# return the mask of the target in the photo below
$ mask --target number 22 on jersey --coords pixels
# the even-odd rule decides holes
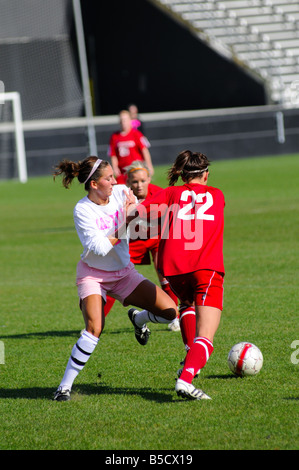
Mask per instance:
[[[178,218],[185,220],[189,220],[195,219],[206,220],[214,221],[214,215],[205,213],[213,206],[213,195],[209,192],[196,194],[194,191],[184,190],[181,195],[180,201],[187,202],[190,197],[192,201],[185,205],[179,210],[178,214]],[[203,203],[204,198],[206,198],[206,202]]]

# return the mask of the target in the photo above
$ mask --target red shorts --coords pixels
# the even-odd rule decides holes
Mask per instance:
[[[117,177],[116,178],[117,184],[126,184],[127,180],[127,178],[126,174],[121,174]]]
[[[199,306],[209,306],[217,308],[221,310],[223,309],[223,283],[224,279],[223,275],[215,271],[209,270],[199,270],[190,273],[172,276],[168,276],[167,278],[173,291],[183,303],[187,301]]]
[[[130,257],[132,264],[147,265],[151,264],[150,255],[151,252],[152,256],[158,252],[159,239],[155,239],[151,238],[152,239],[130,241],[129,246]]]

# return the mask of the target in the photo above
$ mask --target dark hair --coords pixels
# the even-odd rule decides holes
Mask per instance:
[[[55,169],[54,178],[59,175],[64,174],[62,182],[63,186],[68,189],[72,182],[76,176],[80,183],[85,183],[85,189],[88,190],[90,185],[90,180],[96,180],[102,175],[102,170],[108,166],[109,162],[103,160],[92,176],[86,181],[95,163],[99,158],[95,156],[89,156],[82,161],[74,162],[70,160],[63,160],[57,165]]]
[[[176,183],[179,177],[188,182],[191,179],[197,176],[200,176],[203,172],[208,170],[210,163],[208,159],[205,154],[199,153],[194,153],[189,150],[185,150],[180,152],[171,168],[169,169],[168,174],[169,185],[172,186]]]

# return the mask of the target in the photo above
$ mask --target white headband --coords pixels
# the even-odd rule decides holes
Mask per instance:
[[[187,172],[185,173],[202,173],[206,171],[208,171],[208,165],[207,167],[201,170],[195,170],[191,171],[185,170],[183,168],[182,172],[185,171]]]
[[[84,184],[88,181],[95,172],[101,163],[102,161],[103,160],[99,159],[94,163],[94,165],[88,176],[84,182],[82,183]]]

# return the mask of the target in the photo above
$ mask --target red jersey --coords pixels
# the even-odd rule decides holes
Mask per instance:
[[[209,186],[198,184],[185,184],[181,186],[174,186],[164,189],[148,200],[143,201],[141,205],[145,207],[149,217],[153,221],[160,217],[161,233],[158,258],[158,267],[164,277],[193,272],[202,269],[214,270],[224,275],[223,250],[224,206],[225,206],[224,195],[219,189]],[[141,209],[140,216],[144,215]]]
[[[131,131],[124,136],[120,131],[113,134],[110,139],[108,154],[111,157],[116,156],[118,160],[118,165],[121,173],[126,173],[124,168],[128,166],[136,160],[144,161],[142,150],[141,149],[151,147],[147,139],[141,132],[136,129],[131,129]]]
[[[162,188],[156,185],[154,185],[151,183],[149,183],[148,188],[148,192],[146,197],[144,201],[149,201],[153,196],[162,190]]]
[[[158,224],[155,224],[155,229],[151,228],[150,225],[150,220],[148,220],[147,227],[147,228],[142,224],[143,227],[142,234],[139,238],[138,233],[135,233],[133,239],[130,239],[130,244],[137,240],[143,240],[145,243],[148,239],[153,238],[157,239],[159,235],[159,229]],[[162,190],[162,188],[156,185],[150,184],[149,182],[147,195],[143,202],[147,201],[147,202],[151,200],[154,195],[158,193]],[[139,230],[135,227],[135,231],[136,230],[140,231],[140,227]]]

